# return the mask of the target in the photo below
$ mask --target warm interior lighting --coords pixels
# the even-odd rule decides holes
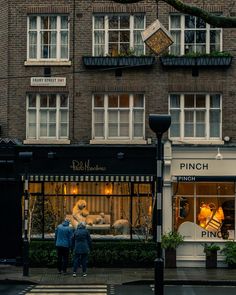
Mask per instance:
[[[106,195],[111,195],[112,191],[111,185],[108,183],[106,183],[105,192]]]

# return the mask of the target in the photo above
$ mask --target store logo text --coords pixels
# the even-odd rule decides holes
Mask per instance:
[[[90,160],[84,161],[72,160],[72,165],[69,167],[71,167],[73,171],[82,171],[86,172],[97,171],[106,171],[106,167],[102,166],[100,166],[97,164],[92,166],[90,163]]]
[[[208,163],[180,163],[180,170],[208,170]]]

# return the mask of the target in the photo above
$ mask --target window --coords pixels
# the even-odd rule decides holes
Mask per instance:
[[[181,140],[186,139],[199,139],[216,140],[221,138],[221,94],[171,94],[169,98],[169,109],[172,119],[172,123],[170,129],[170,136],[172,139],[177,138]]]
[[[27,59],[32,60],[69,60],[69,27],[68,16],[63,15],[59,16],[55,15],[48,15],[40,16],[32,15],[28,17],[28,55]]]
[[[73,216],[79,218],[78,203],[83,203],[85,207],[84,216],[86,222],[93,239],[101,239],[107,236],[117,238],[119,234],[127,237],[125,238],[131,238],[130,234],[132,229],[132,238],[147,239],[151,237],[152,218],[152,202],[153,196],[152,183],[111,182],[87,182],[29,182],[30,197],[29,208],[31,215],[31,229],[30,234],[32,238],[54,238],[55,228],[55,224],[59,224],[66,215],[69,218],[72,226],[76,228],[78,221]]]
[[[62,139],[68,138],[69,117],[68,110],[69,112],[68,103],[68,96],[65,94],[29,94],[27,97],[27,139],[40,139],[45,138],[58,139]]]
[[[221,239],[225,240],[230,239],[235,239],[235,182],[208,182],[190,183],[182,182],[173,184],[174,198],[173,216],[174,224],[174,229],[189,233],[191,239]]]
[[[142,40],[141,33],[145,28],[145,16],[142,14],[133,14],[135,15],[122,14],[120,15],[113,14],[109,15],[95,15],[93,18],[93,56],[104,56],[108,54],[111,56],[116,56],[119,54],[128,54],[131,50],[136,55],[141,55],[145,53],[144,43]]]
[[[126,139],[130,140],[135,139],[144,139],[144,98],[143,94],[124,94],[95,94],[93,98],[93,139]]]
[[[174,44],[170,48],[170,53],[177,55],[183,55],[187,53],[197,52],[200,53],[209,53],[215,51],[222,51],[222,29],[213,27],[206,23],[200,18],[191,15],[187,15],[171,14],[170,17],[170,32],[174,40]]]

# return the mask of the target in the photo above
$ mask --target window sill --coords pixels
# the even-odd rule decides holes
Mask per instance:
[[[191,144],[208,145],[212,144],[223,145],[224,143],[224,141],[220,140],[221,139],[217,140],[204,140],[198,139],[200,140],[193,139],[189,140],[171,139],[170,137],[170,139],[172,142],[172,144]]]
[[[57,145],[66,144],[70,144],[70,140],[66,139],[58,139],[60,140],[54,139],[38,139],[40,140],[32,139],[27,139],[22,142],[25,144],[45,144],[43,145],[52,144],[59,144]]]
[[[112,140],[92,139],[94,140],[90,140],[90,144],[123,144],[121,145],[126,144],[147,144],[147,141],[142,139],[138,140],[124,140],[120,139],[116,140]]]
[[[41,61],[37,60],[37,61],[28,60],[24,62],[24,65],[27,66],[51,66],[49,65],[54,66],[71,66],[71,61],[59,61],[47,60]]]

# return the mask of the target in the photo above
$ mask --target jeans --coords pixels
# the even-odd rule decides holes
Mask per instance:
[[[86,253],[84,253],[80,254],[76,253],[74,254],[73,267],[73,272],[75,272],[76,274],[78,267],[80,267],[81,265],[83,273],[86,273],[87,267],[88,254]]]
[[[67,270],[69,255],[69,248],[67,247],[56,247],[57,249],[57,263],[58,271],[61,272],[61,271],[66,272]]]

